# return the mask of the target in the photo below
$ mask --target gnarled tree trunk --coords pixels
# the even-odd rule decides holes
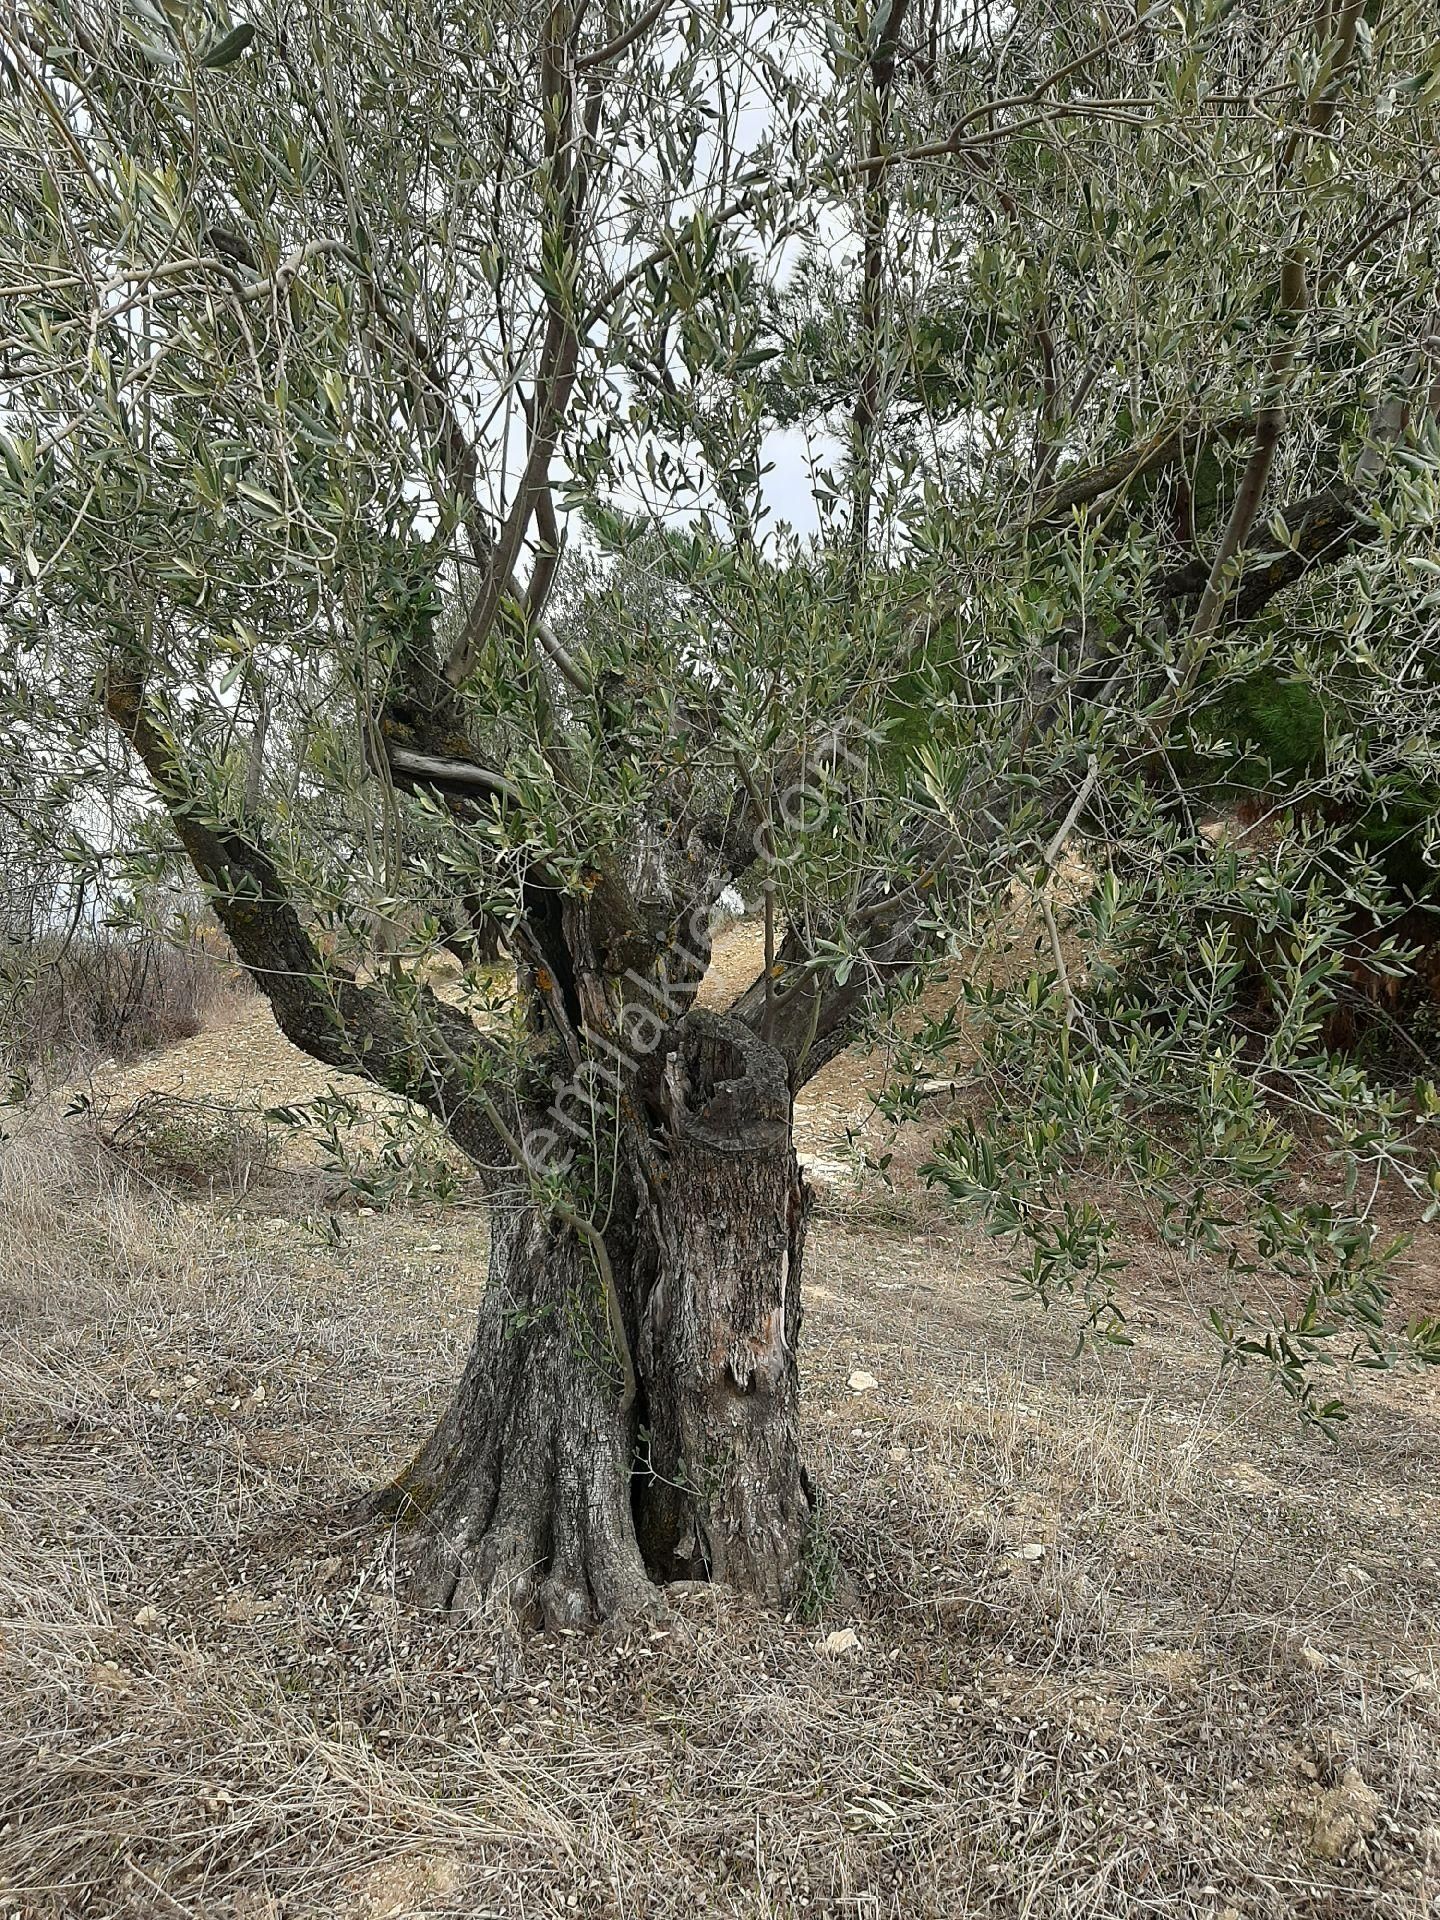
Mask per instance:
[[[463,1612],[503,1609],[522,1615],[538,1611],[550,1626],[577,1625],[639,1606],[651,1589],[635,1538],[628,1496],[634,1449],[634,1408],[625,1404],[590,1251],[565,1225],[527,1205],[497,1207],[492,1215],[490,1272],[473,1344],[455,1397],[426,1446],[383,1497],[415,1542],[421,1598]]]
[[[807,1200],[791,1136],[792,1106],[783,1060],[744,1024],[697,1011],[685,1023],[668,1071],[668,1151],[655,1221],[659,1255],[642,1322],[640,1365],[648,1405],[648,1442],[636,1510],[646,1560],[659,1577],[714,1577],[782,1606],[792,1595],[811,1504],[799,1451],[797,1353]]]
[[[657,1581],[715,1577],[779,1606],[792,1598],[812,1505],[799,1449],[796,1353],[806,1198],[791,1139],[791,1097],[782,1059],[740,1022],[695,1011],[679,1023],[652,1079],[651,1099],[632,1103],[622,1177],[603,1230],[604,1256],[567,1222],[527,1204],[500,1205],[493,1214],[491,1267],[474,1343],[456,1396],[427,1445],[382,1498],[412,1540],[426,1598],[464,1611],[496,1607],[576,1626],[648,1604]]]

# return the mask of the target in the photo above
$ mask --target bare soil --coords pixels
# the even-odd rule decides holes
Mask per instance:
[[[0,1915],[363,1916],[834,1917],[897,1920],[959,1915],[1420,1920],[1440,1909],[1440,1382],[1411,1374],[1372,1382],[1336,1446],[1302,1430],[1259,1378],[1223,1377],[1190,1303],[1208,1283],[1136,1235],[1130,1352],[1077,1356],[1070,1328],[1013,1297],[1000,1250],[961,1232],[933,1197],[856,1185],[845,1164],[846,1129],[864,1120],[880,1062],[850,1054],[809,1089],[798,1126],[818,1187],[802,1351],[809,1456],[824,1503],[805,1609],[779,1620],[705,1588],[674,1595],[667,1618],[589,1638],[453,1629],[402,1604],[390,1537],[347,1527],[346,1505],[418,1444],[457,1377],[485,1264],[485,1219],[468,1199],[341,1209],[295,1140],[253,1154],[263,1109],[321,1093],[328,1077],[284,1043],[258,1000],[225,1024],[130,1068],[98,1069],[89,1090],[110,1121],[148,1091],[170,1098],[166,1156],[104,1145],[106,1124],[41,1109],[15,1123],[0,1168]],[[187,1114],[219,1113],[195,1179],[178,1177]],[[742,927],[720,953],[715,990],[750,974],[754,933]]]

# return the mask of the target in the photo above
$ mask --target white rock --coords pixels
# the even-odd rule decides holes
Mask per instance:
[[[851,1372],[848,1381],[848,1385],[853,1392],[862,1393],[875,1390],[878,1386],[878,1380],[874,1374],[866,1370],[858,1369]]]

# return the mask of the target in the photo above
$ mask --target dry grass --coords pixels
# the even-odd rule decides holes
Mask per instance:
[[[1440,1597],[1436,1387],[1414,1379],[1386,1381],[1337,1450],[1302,1435],[1256,1382],[1225,1382],[1159,1272],[1136,1312],[1144,1342],[1132,1357],[1076,1359],[1062,1326],[1010,1301],[994,1257],[930,1219],[829,1209],[814,1226],[805,1346],[810,1450],[840,1571],[817,1619],[776,1621],[704,1592],[683,1599],[665,1624],[601,1637],[504,1641],[409,1616],[397,1599],[389,1540],[345,1531],[343,1505],[416,1442],[458,1370],[484,1255],[484,1221],[462,1206],[346,1215],[339,1244],[309,1223],[306,1183],[211,1195],[155,1180],[39,1114],[2,1150],[0,1202],[0,1915],[247,1916],[801,1916],[1200,1916],[1421,1917],[1440,1901]],[[827,1654],[826,1636],[848,1627],[858,1644]]]

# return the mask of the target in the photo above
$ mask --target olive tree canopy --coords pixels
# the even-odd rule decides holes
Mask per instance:
[[[1174,1241],[1259,1276],[1271,1306],[1215,1318],[1230,1353],[1263,1355],[1322,1418],[1313,1364],[1332,1350],[1395,1357],[1373,1197],[1383,1179],[1424,1187],[1428,1092],[1369,1075],[1326,1027],[1358,964],[1397,981],[1415,971],[1389,925],[1405,909],[1377,822],[1403,827],[1412,895],[1433,868],[1436,411],[1434,57],[1420,0],[1162,7],[889,0],[872,11],[661,0],[288,0],[235,18],[192,0],[10,0],[0,56],[4,807],[33,827],[116,762],[147,790],[289,1038],[426,1110],[471,1158],[492,1210],[491,1282],[452,1409],[378,1503],[412,1529],[430,1593],[576,1623],[644,1602],[655,1579],[714,1575],[788,1604],[812,1519],[796,1416],[806,1190],[791,1143],[795,1091],[868,1024],[898,1049],[894,1112],[917,1111],[962,1022],[920,1010],[928,970],[968,957],[962,1020],[978,1105],[936,1154],[935,1175],[1021,1242],[1035,1288],[1071,1294],[1091,1331],[1123,1338],[1109,1219],[1078,1176],[1124,1174]],[[765,964],[728,1009],[697,1006],[717,900],[743,878],[764,902]],[[1307,1202],[1285,1177],[1302,1135],[1335,1156],[1337,1201]],[[1254,717],[1279,707],[1307,737],[1281,791]],[[1283,830],[1241,835],[1213,824],[1246,782]],[[460,958],[460,990],[435,990],[439,952]],[[489,966],[498,928],[513,978]]]

